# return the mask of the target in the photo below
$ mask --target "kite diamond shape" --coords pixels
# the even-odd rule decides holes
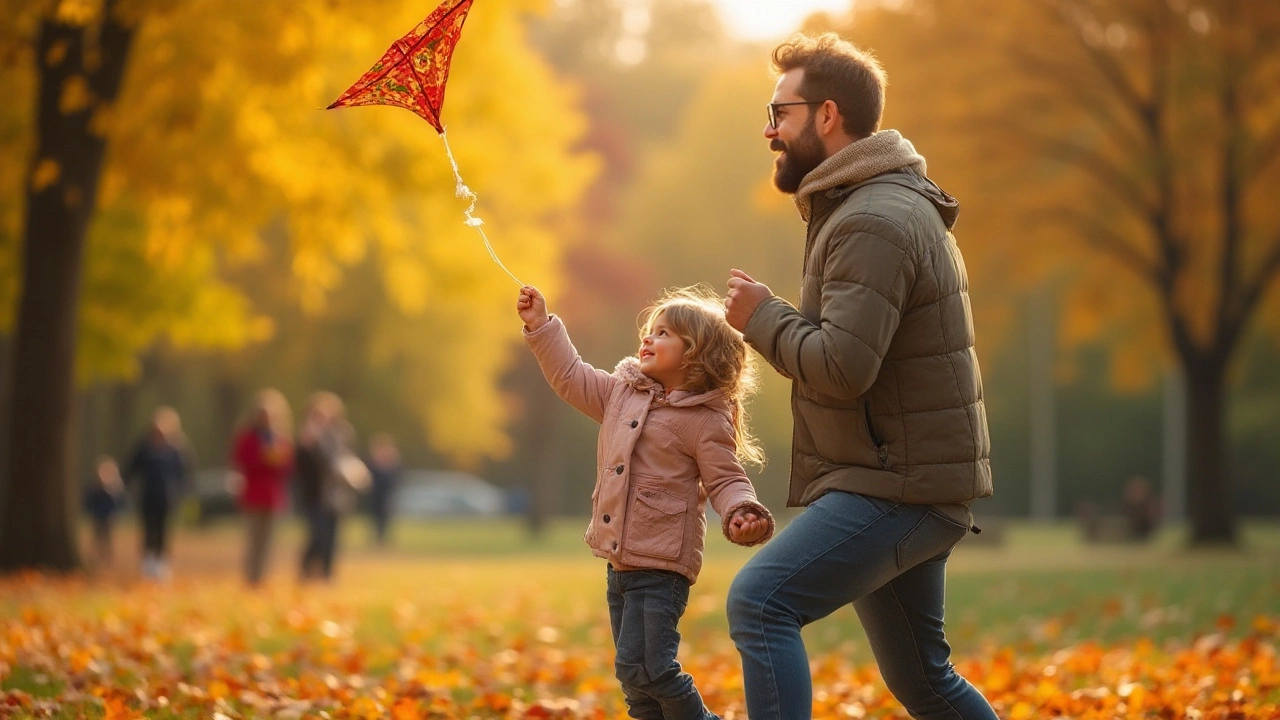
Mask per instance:
[[[451,58],[473,0],[445,0],[413,30],[393,43],[378,62],[327,108],[367,105],[390,105],[405,108],[424,118],[440,133],[445,132],[440,118]]]

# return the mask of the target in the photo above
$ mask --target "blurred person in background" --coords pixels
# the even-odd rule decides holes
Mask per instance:
[[[370,512],[377,546],[386,546],[391,517],[393,510],[395,489],[398,484],[401,472],[401,463],[399,451],[392,437],[385,433],[376,433],[369,439],[368,456],[368,466],[371,476],[370,497]]]
[[[143,531],[142,570],[144,577],[155,580],[167,580],[171,574],[168,562],[168,541],[170,518],[188,487],[194,464],[187,441],[181,430],[180,416],[172,407],[160,406],[154,412],[150,427],[134,448],[122,474],[126,485],[137,487],[139,512]]]
[[[1126,519],[1129,538],[1135,541],[1145,541],[1150,539],[1158,528],[1162,513],[1162,504],[1151,481],[1145,476],[1137,475],[1129,478],[1124,485],[1122,502],[1123,512]]]
[[[126,499],[125,490],[118,465],[114,459],[109,456],[103,455],[98,458],[95,464],[95,471],[85,495],[84,501],[86,513],[90,516],[93,528],[93,544],[95,565],[99,568],[109,568],[113,561],[113,529],[116,517],[123,509]]]
[[[300,580],[305,581],[318,580],[331,581],[337,549],[341,518],[355,508],[357,493],[367,489],[369,482],[368,468],[351,452],[355,442],[355,431],[346,419],[344,402],[333,392],[321,391],[313,394],[309,400],[299,433],[295,451],[295,478],[299,508],[306,520],[307,535],[300,561]]]
[[[953,666],[944,628],[945,573],[950,552],[972,527],[971,501],[991,494],[990,450],[964,262],[952,232],[959,204],[927,178],[925,159],[896,130],[879,130],[887,81],[877,59],[830,32],[819,36],[798,35],[774,49],[773,64],[778,75],[763,134],[776,156],[773,184],[793,199],[807,227],[799,307],[782,300],[741,270],[731,270],[725,318],[780,373],[792,380],[793,442],[788,505],[805,508],[776,539],[749,560],[732,583],[728,599],[729,629],[741,656],[748,713],[752,720],[802,720],[812,715],[812,680],[801,628],[853,604],[886,685],[913,718],[932,720],[996,720],[990,704]]]
[[[233,440],[232,465],[240,477],[239,505],[245,517],[247,537],[244,572],[249,587],[258,587],[264,574],[275,517],[287,507],[288,483],[293,467],[292,415],[287,400],[277,389],[265,388],[258,393],[252,409],[252,415]]]

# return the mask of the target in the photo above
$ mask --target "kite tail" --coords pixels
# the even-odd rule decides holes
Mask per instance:
[[[524,284],[499,259],[482,227],[483,220],[473,215],[478,196],[465,184],[460,175],[459,170],[448,143],[446,133],[442,129],[440,136],[444,144],[456,182],[456,197],[468,200],[470,204],[464,212],[466,218],[465,225],[475,228],[480,235],[488,252],[495,263],[510,277],[523,288]]]

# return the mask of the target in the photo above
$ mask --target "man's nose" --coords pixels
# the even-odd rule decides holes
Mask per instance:
[[[776,128],[770,123],[766,123],[763,133],[764,137],[771,140],[778,136],[778,132]]]

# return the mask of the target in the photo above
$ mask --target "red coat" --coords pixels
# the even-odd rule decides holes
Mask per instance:
[[[285,509],[287,502],[287,486],[293,467],[293,443],[287,438],[273,450],[265,443],[257,428],[250,427],[240,432],[234,441],[233,460],[236,469],[243,475],[243,484],[240,497],[240,504],[243,509],[278,511]]]

